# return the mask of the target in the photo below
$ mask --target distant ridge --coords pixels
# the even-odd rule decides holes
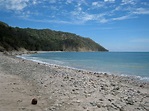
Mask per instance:
[[[71,33],[58,31],[54,31],[49,29],[35,29],[27,28],[11,27],[7,24],[3,22],[0,21],[0,51],[7,51],[18,50],[23,49],[31,51],[109,51],[102,46],[98,44],[89,38],[85,38]]]

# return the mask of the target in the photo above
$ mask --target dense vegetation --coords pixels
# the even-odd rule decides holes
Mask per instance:
[[[0,23],[0,51],[4,51],[5,50],[9,51],[14,50],[18,50],[21,48],[32,51],[67,51],[107,51],[106,49],[89,38],[84,38],[79,36],[75,34],[64,32],[59,31],[55,31],[48,29],[44,29],[36,30],[38,29],[24,28],[26,29],[15,27],[11,27],[5,23],[1,22]]]

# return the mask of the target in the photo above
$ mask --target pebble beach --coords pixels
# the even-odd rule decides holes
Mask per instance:
[[[144,82],[134,78],[113,75],[109,75],[106,73],[99,73],[68,68],[62,66],[50,65],[40,63],[22,59],[15,56],[0,53],[0,111],[149,111],[149,82]],[[31,104],[32,98],[36,98],[38,102],[36,105]]]

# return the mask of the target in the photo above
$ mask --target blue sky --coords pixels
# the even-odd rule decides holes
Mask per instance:
[[[85,37],[88,37],[92,39],[103,46],[111,51],[149,51],[149,0],[0,0],[0,21],[6,22],[11,26],[16,27],[16,26],[24,28],[30,27],[31,28],[43,29],[48,28],[54,30],[69,32]]]

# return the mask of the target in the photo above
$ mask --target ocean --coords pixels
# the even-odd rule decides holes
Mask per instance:
[[[138,78],[144,81],[148,81],[149,83],[149,52],[42,52],[44,53],[33,54],[18,56],[26,59],[31,60],[48,64],[58,65],[66,67],[70,67],[72,68],[85,70],[89,71],[106,73],[111,74],[126,76],[133,76]]]

